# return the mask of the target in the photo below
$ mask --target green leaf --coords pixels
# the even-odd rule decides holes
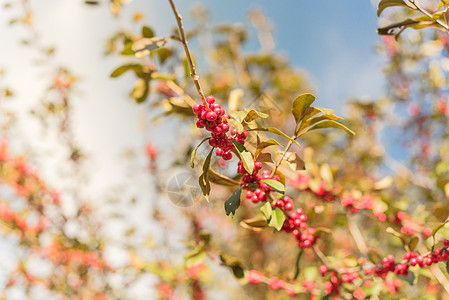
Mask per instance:
[[[282,229],[283,224],[285,220],[285,216],[283,212],[283,211],[278,208],[275,208],[272,212],[271,218],[268,225],[271,227],[273,227],[279,231]]]
[[[110,75],[110,77],[114,78],[119,76],[126,72],[127,71],[132,69],[133,70],[138,74],[142,72],[143,66],[140,64],[129,64],[127,65],[123,65],[116,68]]]
[[[299,148],[300,146],[300,145],[296,140],[291,137],[290,137],[278,129],[277,128],[269,127],[267,128],[257,128],[246,130],[249,131],[263,131],[273,133],[283,137],[293,142],[298,145]]]
[[[137,103],[141,103],[145,101],[148,95],[149,91],[149,81],[141,78],[139,78],[135,84],[133,89],[130,95]]]
[[[311,104],[315,101],[316,97],[313,95],[309,93],[305,93],[298,96],[293,102],[292,113],[296,121],[296,124],[300,124],[299,123],[303,118],[305,114],[306,109],[310,107]]]
[[[210,186],[209,177],[208,179],[208,174],[210,166],[211,157],[213,152],[212,148],[205,160],[203,166],[203,172],[200,176],[199,179],[199,184],[202,190],[203,194],[209,203]]]
[[[449,220],[447,220],[444,222],[439,224],[434,228],[432,232],[432,236],[435,236],[438,231],[446,225],[449,221]]]
[[[444,222],[439,224],[434,228],[432,232],[433,242],[432,251],[434,250],[435,244],[435,240],[436,242],[435,237],[436,233],[442,228],[449,222],[449,220],[447,220]]]
[[[256,111],[257,110],[251,109],[244,118],[243,120],[245,123],[249,123],[257,119],[258,118],[268,118],[268,115],[264,113]]]
[[[285,186],[280,182],[276,180],[270,179],[264,179],[259,181],[262,182],[266,184],[271,188],[277,192],[283,194],[285,193]]]
[[[211,182],[225,186],[237,186],[241,183],[228,177],[224,175],[218,173],[211,168],[210,167],[208,175],[210,182]]]
[[[239,188],[235,190],[229,199],[225,201],[224,206],[226,214],[227,215],[229,216],[230,214],[235,215],[235,211],[237,210],[240,205],[240,198],[242,190],[242,187],[239,187]]]
[[[137,58],[141,58],[147,55],[152,51],[160,48],[164,46],[170,39],[170,37],[153,37],[151,38],[143,38],[138,40],[134,42],[132,46],[132,50],[134,51]]]
[[[190,164],[191,168],[194,168],[194,159],[197,149],[206,141],[210,139],[210,137],[208,138],[206,138],[201,141],[200,144],[197,145],[193,150],[191,154]]]
[[[271,218],[272,212],[272,208],[270,203],[268,202],[266,202],[260,209],[264,216],[265,216],[266,220],[269,220]]]
[[[242,263],[242,262],[235,258],[230,256],[223,253],[219,255],[220,259],[223,264],[231,269],[234,275],[237,279],[242,279],[244,276],[244,267]]]
[[[399,6],[410,7],[408,8],[416,9],[416,5],[415,7],[412,3],[408,4],[403,0],[381,0],[379,4],[378,3],[377,15],[380,16],[384,9],[389,8],[387,7]]]
[[[307,132],[318,129],[325,128],[331,128],[329,127],[339,128],[344,130],[349,133],[353,135],[355,135],[355,133],[344,125],[335,121],[331,120],[327,120],[316,124],[305,131]]]
[[[264,149],[270,146],[279,145],[280,147],[280,145],[276,140],[272,139],[269,139],[259,144],[257,147],[255,154],[257,156],[258,153]]]
[[[229,140],[234,144],[234,145],[243,163],[243,166],[248,173],[252,175],[254,168],[254,160],[252,154],[248,151],[246,149],[243,145],[232,139]]]
[[[147,26],[143,26],[142,29],[142,36],[145,38],[152,38],[154,37],[154,33],[152,29],[151,28]]]
[[[414,251],[414,250],[418,244],[419,242],[419,238],[415,236],[413,237],[412,237],[408,244],[409,250],[410,251]]]
[[[343,119],[334,115],[322,115],[320,116],[309,119],[301,124],[299,131],[300,131],[303,129],[313,125],[319,122],[326,120],[338,120]]]
[[[266,219],[264,216],[260,216],[254,218],[242,220],[240,223],[240,225],[244,228],[249,229],[255,231],[259,231],[264,230],[262,229],[268,226],[268,224]]]
[[[229,111],[229,116],[230,116],[234,119],[241,123],[243,122],[245,117],[247,116],[248,112],[244,111]]]
[[[244,128],[242,124],[238,121],[234,119],[229,119],[228,122],[232,127],[236,129],[239,134],[241,134],[244,130]]]

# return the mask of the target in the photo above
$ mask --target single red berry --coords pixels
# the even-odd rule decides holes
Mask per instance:
[[[192,108],[194,112],[194,113],[198,114],[197,113],[201,112],[202,106],[203,105],[198,104],[194,104]]]
[[[206,114],[206,118],[208,121],[212,121],[216,119],[217,118],[217,114],[214,112],[209,112]]]
[[[217,148],[215,152],[217,156],[222,156],[223,154],[223,150],[219,148]]]
[[[210,104],[213,104],[215,102],[215,98],[213,96],[209,96],[206,98],[206,102]]]
[[[319,272],[324,275],[326,272],[327,274],[328,269],[329,268],[325,265],[321,265],[319,268]]]

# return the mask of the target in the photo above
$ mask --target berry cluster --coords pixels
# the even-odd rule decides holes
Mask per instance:
[[[221,156],[225,160],[230,160],[232,157],[231,149],[234,147],[227,134],[230,129],[228,122],[229,116],[225,112],[225,111],[219,104],[215,103],[215,99],[213,96],[209,96],[205,99],[208,105],[204,106],[200,104],[195,104],[193,107],[193,111],[199,120],[195,123],[198,128],[206,128],[206,130],[211,132],[211,137],[209,140],[210,145],[217,148],[215,152],[217,156]],[[237,136],[236,132],[233,137],[239,139],[237,140],[243,142],[246,137],[246,132]]]
[[[287,196],[285,196],[276,201],[275,207],[277,207],[284,210],[284,212],[286,219],[281,230],[291,234],[297,239],[299,243],[299,247],[303,248],[312,246],[316,241],[316,237],[314,235],[316,230],[312,227],[308,227],[307,221],[307,217],[302,209],[298,208],[292,212],[294,208],[293,202],[291,198]],[[290,214],[287,213],[287,211],[292,211]]]
[[[340,274],[338,274],[334,271],[329,271],[327,266],[326,265],[322,265],[319,267],[319,271],[323,277],[329,272],[330,276],[328,280],[324,283],[325,291],[326,289],[326,294],[338,294],[339,292],[339,288],[342,284],[343,283],[350,283],[356,279],[360,277],[358,272],[348,272],[344,273],[339,277]]]
[[[399,263],[395,263],[394,255],[389,255],[381,260],[383,261],[373,268],[369,268],[364,270],[365,275],[369,275],[374,274],[377,276],[384,278],[388,275],[389,272],[393,272],[398,275],[407,276],[409,271],[409,267],[417,265],[422,268],[422,267],[429,266],[436,263],[441,262],[447,261],[449,258],[449,240],[444,240],[444,247],[437,249],[432,253],[425,255],[424,256],[414,252],[406,252],[403,257],[403,261]]]
[[[266,169],[262,170],[259,175],[258,173],[262,167],[262,162],[255,162],[253,174],[248,174],[246,170],[244,169],[242,160],[238,162],[238,173],[247,175],[242,178],[241,185],[247,185],[243,188],[246,189],[245,197],[250,200],[254,203],[266,201],[269,195],[269,193],[273,191],[273,189],[263,182],[259,182],[260,180],[267,179],[272,179],[280,182],[279,176],[275,175],[271,177],[270,171]],[[249,184],[257,184],[257,188],[253,189],[252,186],[250,188]]]

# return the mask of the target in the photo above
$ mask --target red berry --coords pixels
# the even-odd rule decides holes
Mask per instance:
[[[216,119],[217,118],[217,114],[214,112],[209,112],[206,114],[206,118],[208,121],[212,121]]]
[[[223,152],[223,150],[219,148],[217,148],[215,152],[217,156],[222,156]]]
[[[319,268],[319,272],[324,275],[328,270],[328,267],[325,265],[321,265]]]
[[[213,96],[209,96],[206,98],[206,102],[210,104],[214,103],[215,102],[215,98]]]
[[[293,204],[290,202],[289,202],[285,204],[285,209],[288,210],[292,210],[293,208]]]
[[[200,112],[202,108],[202,105],[198,104],[194,104],[196,105],[193,105],[192,110],[193,108],[194,113],[196,113],[196,114]]]
[[[225,151],[227,152],[224,152],[222,156],[224,160],[230,160],[232,157],[232,153],[229,151]]]

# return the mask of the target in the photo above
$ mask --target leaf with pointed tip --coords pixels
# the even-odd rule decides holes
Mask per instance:
[[[211,182],[225,186],[237,186],[240,184],[239,182],[224,175],[218,173],[214,170],[211,167],[208,174],[210,182]]]
[[[257,156],[259,152],[268,147],[276,145],[280,145],[276,140],[272,139],[269,139],[259,144],[257,147],[255,154]]]
[[[242,189],[242,187],[239,187],[239,188],[235,190],[229,199],[225,201],[224,206],[226,214],[227,215],[229,216],[230,214],[235,215],[235,211],[237,210],[240,205],[240,197]]]
[[[238,121],[234,119],[229,119],[228,122],[231,126],[235,128],[240,135],[244,130],[244,128],[242,124]]]
[[[251,110],[247,112],[247,114],[243,119],[243,120],[245,123],[249,123],[257,119],[258,118],[268,118],[268,115],[264,113],[256,111],[257,110],[252,109]]]
[[[113,78],[118,77],[124,73],[129,70],[134,70],[137,75],[141,73],[143,68],[144,67],[140,64],[126,64],[128,65],[123,65],[116,68],[109,76]]]
[[[272,214],[268,225],[271,227],[273,227],[279,231],[281,230],[285,220],[285,216],[283,212],[283,211],[278,208],[275,208],[272,212]]]
[[[412,237],[408,244],[409,250],[410,251],[414,251],[414,250],[418,244],[419,240],[419,238],[415,236],[413,237]]]
[[[229,111],[229,116],[230,116],[234,119],[241,123],[242,123],[247,114],[247,112],[245,111]]]
[[[130,95],[137,103],[141,103],[145,101],[148,95],[149,91],[149,81],[141,78],[139,78],[135,84],[133,89]]]
[[[306,128],[315,124],[322,121],[327,120],[339,120],[343,119],[339,117],[334,115],[320,115],[320,116],[312,118],[302,123],[298,131],[298,132],[305,128]]]
[[[210,137],[208,138],[206,138],[201,141],[200,144],[197,145],[193,150],[191,154],[190,164],[191,168],[194,168],[194,159],[197,149],[206,141],[210,139]]]
[[[137,58],[141,58],[149,54],[151,51],[164,47],[166,43],[170,40],[170,37],[154,37],[150,38],[142,38],[134,42],[132,46],[132,50],[134,51]]]
[[[402,6],[407,7],[412,9],[416,9],[416,6],[411,3],[407,3],[403,0],[381,0],[378,5],[377,13],[378,17],[386,8],[396,6]]]
[[[244,228],[249,229],[255,231],[259,231],[264,230],[262,229],[268,226],[268,224],[266,219],[264,216],[261,216],[253,218],[249,219],[246,219],[240,222],[240,225]]]
[[[248,173],[252,175],[254,168],[254,160],[251,153],[248,151],[246,149],[243,145],[232,139],[229,140],[234,144],[234,145],[243,163],[243,166]]]
[[[296,124],[300,124],[299,123],[303,118],[305,114],[307,108],[309,108],[311,104],[315,101],[316,97],[313,95],[309,93],[305,93],[298,96],[293,102],[292,113],[296,121]]]
[[[143,26],[142,29],[142,36],[145,38],[152,38],[154,37],[154,33],[152,29],[151,28],[147,26]]]
[[[283,194],[285,193],[285,186],[280,182],[276,180],[270,179],[264,179],[259,181],[262,182],[266,184],[271,188],[277,192]]]
[[[209,202],[210,186],[208,175],[210,165],[211,157],[213,152],[213,148],[211,150],[206,158],[204,163],[203,166],[203,173],[200,175],[199,180],[199,184],[202,190],[203,194],[208,202]]]
[[[268,202],[266,202],[260,209],[267,221],[268,220],[271,218],[272,212],[272,208],[270,203]]]
[[[355,132],[351,130],[344,125],[335,121],[331,120],[327,120],[316,124],[305,131],[306,132],[307,132],[318,129],[325,128],[331,128],[329,127],[339,128],[344,130],[349,133],[353,135],[355,135]]]
[[[291,137],[290,137],[278,129],[277,128],[269,127],[267,128],[259,128],[249,129],[246,131],[263,131],[273,133],[283,137],[293,142],[298,145],[299,148],[300,146],[300,145],[296,140]]]

